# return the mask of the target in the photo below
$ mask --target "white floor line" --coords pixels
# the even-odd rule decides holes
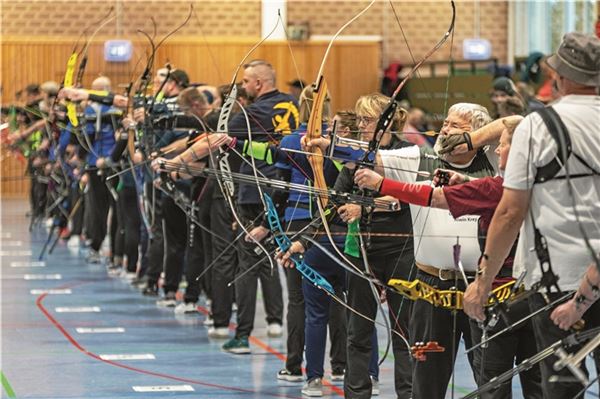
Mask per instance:
[[[60,274],[25,274],[23,277],[24,280],[60,280],[62,279],[62,275]]]
[[[191,392],[196,390],[190,385],[165,385],[163,386],[132,386],[133,390],[137,392]]]
[[[99,354],[100,358],[104,360],[153,360],[157,358],[152,354]]]
[[[31,267],[46,267],[46,262],[44,261],[14,261],[10,263],[11,268]]]
[[[70,289],[32,289],[29,294],[34,295],[48,294],[57,295],[63,294],[65,295],[72,294],[72,290]]]
[[[77,329],[76,327],[76,332],[80,334],[106,333],[123,333],[125,332],[125,328],[119,327],[110,327],[94,328],[78,327]]]
[[[84,313],[97,312],[101,312],[101,311],[100,307],[94,306],[82,306],[80,307],[57,307],[55,308],[55,312],[60,313]]]

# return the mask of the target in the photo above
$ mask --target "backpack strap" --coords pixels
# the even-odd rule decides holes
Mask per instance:
[[[554,109],[550,106],[535,111],[540,115],[553,139],[555,140],[558,148],[557,155],[546,165],[538,169],[535,178],[535,183],[542,183],[554,178],[558,172],[562,169],[567,160],[564,156],[562,146],[562,141],[558,134],[563,136],[566,147],[567,159],[572,152],[572,147],[570,137],[566,127],[561,119]]]

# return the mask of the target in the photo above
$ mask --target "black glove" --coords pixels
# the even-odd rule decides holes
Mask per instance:
[[[438,153],[441,155],[452,152],[456,147],[462,144],[467,144],[468,149],[469,151],[473,150],[473,147],[470,135],[468,132],[464,132],[461,134],[455,134],[442,136],[440,140],[441,147]]]

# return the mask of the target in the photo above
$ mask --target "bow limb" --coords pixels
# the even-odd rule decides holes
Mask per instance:
[[[424,300],[434,306],[449,310],[463,310],[463,292],[456,289],[442,290],[436,288],[417,279],[410,281],[399,279],[390,279],[388,285],[394,289],[394,291],[407,298],[414,301],[419,300]],[[486,306],[491,306],[499,302],[511,300],[522,294],[524,291],[522,286],[514,289],[515,281],[511,281],[496,288],[492,291],[495,294],[490,297]]]
[[[336,295],[334,290],[330,283],[315,270],[311,266],[307,265],[302,258],[293,255],[290,259],[292,260],[297,270],[309,281],[319,289],[323,290],[326,294],[345,308],[376,325],[382,326],[389,330],[389,326],[381,323],[357,311],[351,307],[343,300]],[[291,245],[291,241],[283,231],[280,221],[271,198],[265,193],[264,198],[267,205],[267,214],[270,227],[274,235],[275,240],[281,252],[287,252]],[[304,238],[314,243],[329,256],[339,263],[336,257],[315,241],[304,235]],[[410,350],[410,346],[405,337],[398,332],[394,331],[405,343]]]
[[[275,206],[271,198],[268,194],[264,193],[263,195],[266,206],[267,221],[280,251],[284,253],[288,251],[292,245],[291,241],[283,231]],[[336,295],[332,285],[320,274],[310,266],[306,264],[302,257],[295,254],[290,257],[294,264],[296,269],[310,282],[318,288],[323,290],[330,295]]]
[[[112,6],[108,13],[101,21],[101,23],[92,34],[84,46],[81,53],[82,55],[79,65],[76,78],[73,83],[72,76],[68,86],[65,82],[65,87],[79,87],[81,86],[82,81],[85,69],[87,65],[89,46],[94,38],[102,28],[115,18],[115,16],[109,17],[113,10]],[[69,120],[74,127],[77,127],[79,124],[76,111],[76,105],[72,102],[67,102],[67,115]],[[76,56],[73,62],[76,62],[77,58]],[[69,62],[71,62],[70,58]]]
[[[307,136],[308,140],[320,138],[322,135],[323,107],[327,94],[327,84],[323,76],[324,67],[330,51],[336,38],[340,35],[342,31],[367,11],[376,2],[373,0],[369,4],[350,20],[341,27],[332,38],[327,48],[315,81],[313,93],[313,102],[307,128]],[[367,278],[337,247],[333,239],[325,211],[328,201],[328,196],[317,196],[316,201],[319,214],[322,220],[322,224],[329,240],[335,252],[350,267],[342,266],[347,270],[351,270],[358,273],[362,278]],[[322,151],[318,146],[311,150],[312,155],[307,156],[313,172],[315,189],[327,190],[327,186],[324,174],[323,165],[324,160]],[[361,317],[371,319],[353,309],[346,304],[338,301],[345,307]],[[387,322],[384,327],[388,333],[388,341],[386,348],[390,348],[391,338],[389,326]],[[379,303],[379,297],[373,283],[370,280],[370,286],[372,290],[376,301]],[[410,351],[410,345],[403,336],[394,330],[393,332],[400,336]],[[363,253],[363,261],[367,264],[367,260]]]
[[[323,118],[322,111],[327,94],[327,84],[323,75],[324,68],[331,49],[336,38],[352,23],[366,12],[376,2],[373,0],[370,3],[351,19],[344,24],[334,35],[328,45],[314,84],[313,97],[313,102],[307,128],[307,138],[310,140],[322,137],[322,122]],[[323,153],[319,147],[313,147],[311,150],[312,155],[307,156],[313,172],[315,188],[326,191],[327,187],[323,169]],[[319,196],[316,201],[318,210],[326,233],[336,253],[352,268],[358,270],[354,264],[338,249],[334,242],[326,216],[325,211],[328,201],[327,196]]]
[[[260,242],[253,237],[244,225],[241,220],[235,209],[234,202],[235,189],[231,175],[231,170],[228,159],[229,153],[219,147],[219,152],[218,161],[215,161],[212,152],[209,153],[211,161],[214,165],[218,164],[223,174],[223,180],[222,182],[217,174],[216,179],[221,190],[225,197],[235,219],[240,227],[247,235],[267,256],[272,270],[275,268],[273,260],[268,256],[269,252]],[[227,133],[229,120],[232,112],[233,107],[237,100],[237,91],[236,80],[238,74],[248,57],[265,41],[274,33],[279,24],[279,20],[270,33],[254,45],[244,56],[234,72],[230,86],[230,90],[220,112],[216,133]],[[249,138],[251,142],[251,132],[250,125],[247,114],[242,106],[249,133]],[[264,207],[266,208],[263,198],[261,198]],[[256,175],[256,168],[254,165],[253,169]],[[210,146],[210,137],[207,138]],[[254,160],[252,157],[252,163],[254,164]]]

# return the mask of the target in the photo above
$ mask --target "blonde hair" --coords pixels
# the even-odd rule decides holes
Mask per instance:
[[[507,131],[507,138],[510,144],[511,142],[512,144],[512,138],[515,130],[521,121],[522,120],[515,120],[509,119],[507,120],[506,119],[502,120],[502,122],[505,127]]]
[[[391,98],[379,93],[373,93],[359,97],[355,106],[356,115],[372,117],[373,118],[378,118],[389,104]],[[392,121],[391,131],[400,132],[395,134],[398,138],[402,138],[402,131],[407,118],[408,113],[404,108],[398,107]]]
[[[299,123],[307,123],[310,116],[310,112],[312,108],[314,97],[314,89],[313,85],[307,85],[302,91],[299,98]],[[331,115],[330,98],[329,92],[327,92],[322,111],[323,121],[328,121]]]

